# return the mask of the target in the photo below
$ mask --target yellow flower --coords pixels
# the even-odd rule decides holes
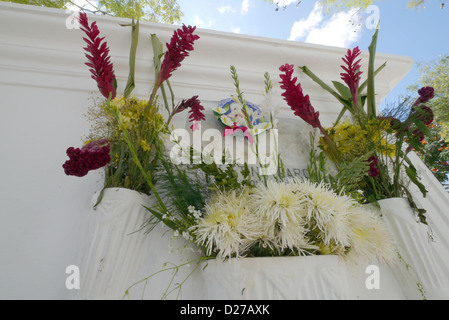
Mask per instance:
[[[150,151],[150,146],[148,144],[146,140],[142,139],[140,143],[141,146],[144,152],[148,151],[149,149]]]
[[[377,153],[390,156],[394,156],[395,152],[395,146],[389,142],[387,138],[392,132],[390,124],[388,120],[383,120],[375,118],[368,121],[363,130],[360,125],[352,123],[350,119],[344,121],[339,123],[332,128],[327,129],[328,134],[334,142],[338,151],[339,151],[343,161],[350,161],[355,158],[367,153],[375,149]]]

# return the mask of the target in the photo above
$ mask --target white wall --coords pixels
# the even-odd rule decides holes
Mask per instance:
[[[102,186],[101,171],[93,172],[82,178],[69,177],[64,174],[62,165],[67,159],[65,151],[69,146],[80,147],[82,137],[89,132],[89,124],[83,116],[90,104],[90,98],[98,92],[85,64],[83,34],[81,30],[67,28],[65,23],[70,14],[64,11],[17,5],[1,2],[0,7],[0,130],[1,134],[0,187],[0,299],[70,299],[73,293],[65,288],[65,268],[69,265],[79,265],[79,249],[82,241],[92,194]],[[236,66],[247,99],[258,103],[263,92],[263,73],[269,71],[274,82],[278,82],[279,66],[285,63],[308,66],[327,81],[338,79],[340,62],[345,50],[335,48],[202,30],[197,30],[201,38],[197,43],[194,51],[171,79],[178,100],[198,95],[204,104],[212,107],[220,100],[229,96],[234,90],[229,70],[231,64]],[[146,98],[150,90],[153,73],[150,34],[155,32],[164,44],[173,34],[174,27],[165,25],[142,23],[138,54],[135,94]],[[129,20],[96,17],[102,35],[107,38],[121,91],[127,79],[130,29],[118,25]],[[388,68],[377,78],[378,103],[386,96],[411,68],[413,62],[409,58],[378,54],[378,66],[388,59]],[[304,90],[310,95],[314,106],[320,111],[326,125],[333,120],[340,109],[336,101],[306,78],[301,78]],[[283,115],[289,118],[292,114],[279,96],[278,102],[284,106]],[[184,118],[178,118],[177,125],[184,126]],[[366,63],[368,56],[365,52],[363,56]]]

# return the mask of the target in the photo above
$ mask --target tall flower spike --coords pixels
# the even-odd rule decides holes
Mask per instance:
[[[360,56],[361,52],[357,46],[352,51],[348,49],[347,54],[341,59],[345,62],[346,66],[342,65],[341,68],[346,72],[340,74],[342,80],[346,83],[350,90],[353,101],[354,107],[357,112],[358,108],[358,94],[359,80],[360,82],[362,72],[360,71],[361,65],[360,66],[361,59],[354,61]]]
[[[176,30],[173,35],[170,42],[166,44],[167,50],[164,56],[159,75],[157,86],[158,87],[166,80],[170,78],[172,74],[177,68],[181,66],[181,62],[189,55],[189,51],[193,51],[194,47],[193,46],[194,41],[198,40],[200,36],[192,34],[196,28],[196,27],[187,26],[183,25],[182,28]]]
[[[87,45],[84,49],[87,53],[86,56],[89,61],[86,64],[89,68],[93,78],[97,83],[98,88],[101,93],[107,100],[112,92],[111,99],[114,99],[116,95],[115,81],[115,77],[112,64],[109,55],[109,49],[106,42],[103,42],[104,37],[100,38],[99,35],[99,30],[95,21],[89,26],[88,19],[86,13],[80,12],[79,17],[81,28],[86,34],[88,38],[83,38]]]
[[[191,128],[194,132],[198,127],[198,125],[200,121],[205,120],[205,115],[201,112],[205,109],[204,108],[200,103],[198,96],[194,96],[186,101],[187,102],[182,102],[185,103],[186,107],[190,108],[189,113],[190,113],[189,120],[190,122],[194,122]]]
[[[321,132],[325,132],[325,131],[320,122],[319,117],[319,112],[316,112],[310,102],[309,96],[307,95],[304,96],[300,83],[296,84],[297,79],[296,77],[292,79],[293,70],[294,66],[292,65],[286,64],[282,66],[278,69],[286,74],[280,74],[281,82],[281,89],[284,89],[285,91],[282,95],[284,99],[288,104],[294,112],[295,115],[301,117],[304,121],[310,125],[315,128],[319,128]]]

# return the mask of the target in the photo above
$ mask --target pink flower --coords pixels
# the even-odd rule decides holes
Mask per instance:
[[[114,99],[116,95],[115,81],[115,77],[113,69],[113,65],[110,60],[109,53],[109,49],[106,42],[103,42],[104,38],[98,37],[100,33],[95,21],[89,27],[89,24],[86,13],[80,12],[79,17],[81,28],[86,34],[88,38],[83,38],[87,45],[84,49],[87,53],[86,56],[89,61],[85,64],[89,67],[92,74],[92,78],[96,81],[100,92],[107,100],[112,93],[111,99]]]
[[[164,56],[159,75],[158,83],[157,88],[166,80],[170,78],[172,74],[177,68],[181,66],[181,62],[189,55],[189,51],[193,51],[194,47],[193,46],[194,41],[198,40],[200,36],[192,34],[196,28],[196,27],[187,26],[183,25],[182,28],[176,30],[173,35],[170,42],[166,44],[167,50]]]
[[[353,99],[354,107],[357,111],[358,105],[358,96],[359,80],[360,82],[362,72],[360,70],[361,66],[360,63],[361,59],[355,61],[361,53],[358,47],[357,47],[352,50],[348,50],[346,56],[341,59],[345,62],[346,66],[342,65],[341,68],[346,72],[340,74],[342,79],[347,85],[350,90]]]
[[[89,171],[98,169],[107,165],[111,161],[110,154],[110,150],[109,145],[105,144],[108,141],[104,140],[99,140],[90,143],[80,149],[71,147],[67,149],[66,152],[70,159],[63,164],[64,171],[67,175],[71,175],[79,177],[85,176]]]
[[[324,130],[320,123],[319,116],[319,112],[316,112],[310,102],[309,95],[304,95],[300,83],[296,84],[297,79],[296,77],[292,79],[294,65],[285,64],[278,69],[286,74],[280,74],[281,82],[281,89],[284,89],[285,91],[282,95],[284,99],[294,112],[295,115],[301,117],[306,123],[310,124],[313,128],[319,128],[323,133]]]

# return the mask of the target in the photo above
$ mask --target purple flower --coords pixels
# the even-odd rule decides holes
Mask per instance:
[[[190,112],[189,121],[194,123],[190,128],[194,131],[199,128],[198,127],[198,122],[205,120],[205,116],[202,111],[204,110],[204,108],[200,103],[200,99],[199,101],[198,96],[193,96],[193,97],[187,100],[183,100],[179,105],[175,111],[175,113],[177,113],[181,112],[186,109],[190,109],[189,114]]]
[[[100,92],[107,100],[112,92],[111,99],[114,99],[116,95],[115,81],[115,77],[113,69],[113,65],[110,60],[109,53],[109,49],[106,42],[103,42],[104,38],[97,37],[100,33],[95,21],[89,27],[89,24],[86,13],[80,12],[79,17],[81,28],[89,38],[83,38],[87,45],[88,46],[84,48],[86,52],[86,56],[89,61],[85,64],[91,68],[92,77],[97,83]]]
[[[423,105],[419,106],[416,106],[412,107],[412,111],[411,116],[415,119],[422,121],[425,125],[429,125],[433,122],[434,118],[434,114],[431,108],[427,106]]]
[[[111,161],[110,154],[110,149],[109,145],[105,144],[108,141],[104,140],[98,140],[90,143],[81,148],[74,148],[72,147],[68,148],[66,152],[69,158],[63,165],[64,171],[66,175],[71,175],[79,177],[85,176],[89,171],[98,169],[107,165]]]
[[[306,123],[310,124],[313,128],[319,128],[323,132],[325,132],[320,122],[319,117],[319,112],[316,112],[310,102],[309,95],[304,95],[300,83],[296,84],[297,79],[296,77],[292,79],[294,65],[284,64],[279,69],[280,71],[286,74],[280,74],[281,82],[281,88],[285,91],[282,95],[284,99],[294,112],[295,115],[301,117]]]
[[[379,169],[375,166],[376,165],[372,166],[370,164],[369,175],[374,178],[378,176],[379,174]]]
[[[376,165],[377,164],[379,163],[378,158],[375,156],[371,156],[368,161],[372,164]]]
[[[375,156],[371,156],[368,160],[370,163],[369,175],[373,178],[378,176],[380,172],[376,165],[379,163],[378,158]]]
[[[419,91],[418,89],[418,93],[420,96],[416,101],[414,104],[415,106],[421,104],[421,103],[425,103],[430,100],[434,98],[434,88],[429,86],[425,87],[422,87]]]

